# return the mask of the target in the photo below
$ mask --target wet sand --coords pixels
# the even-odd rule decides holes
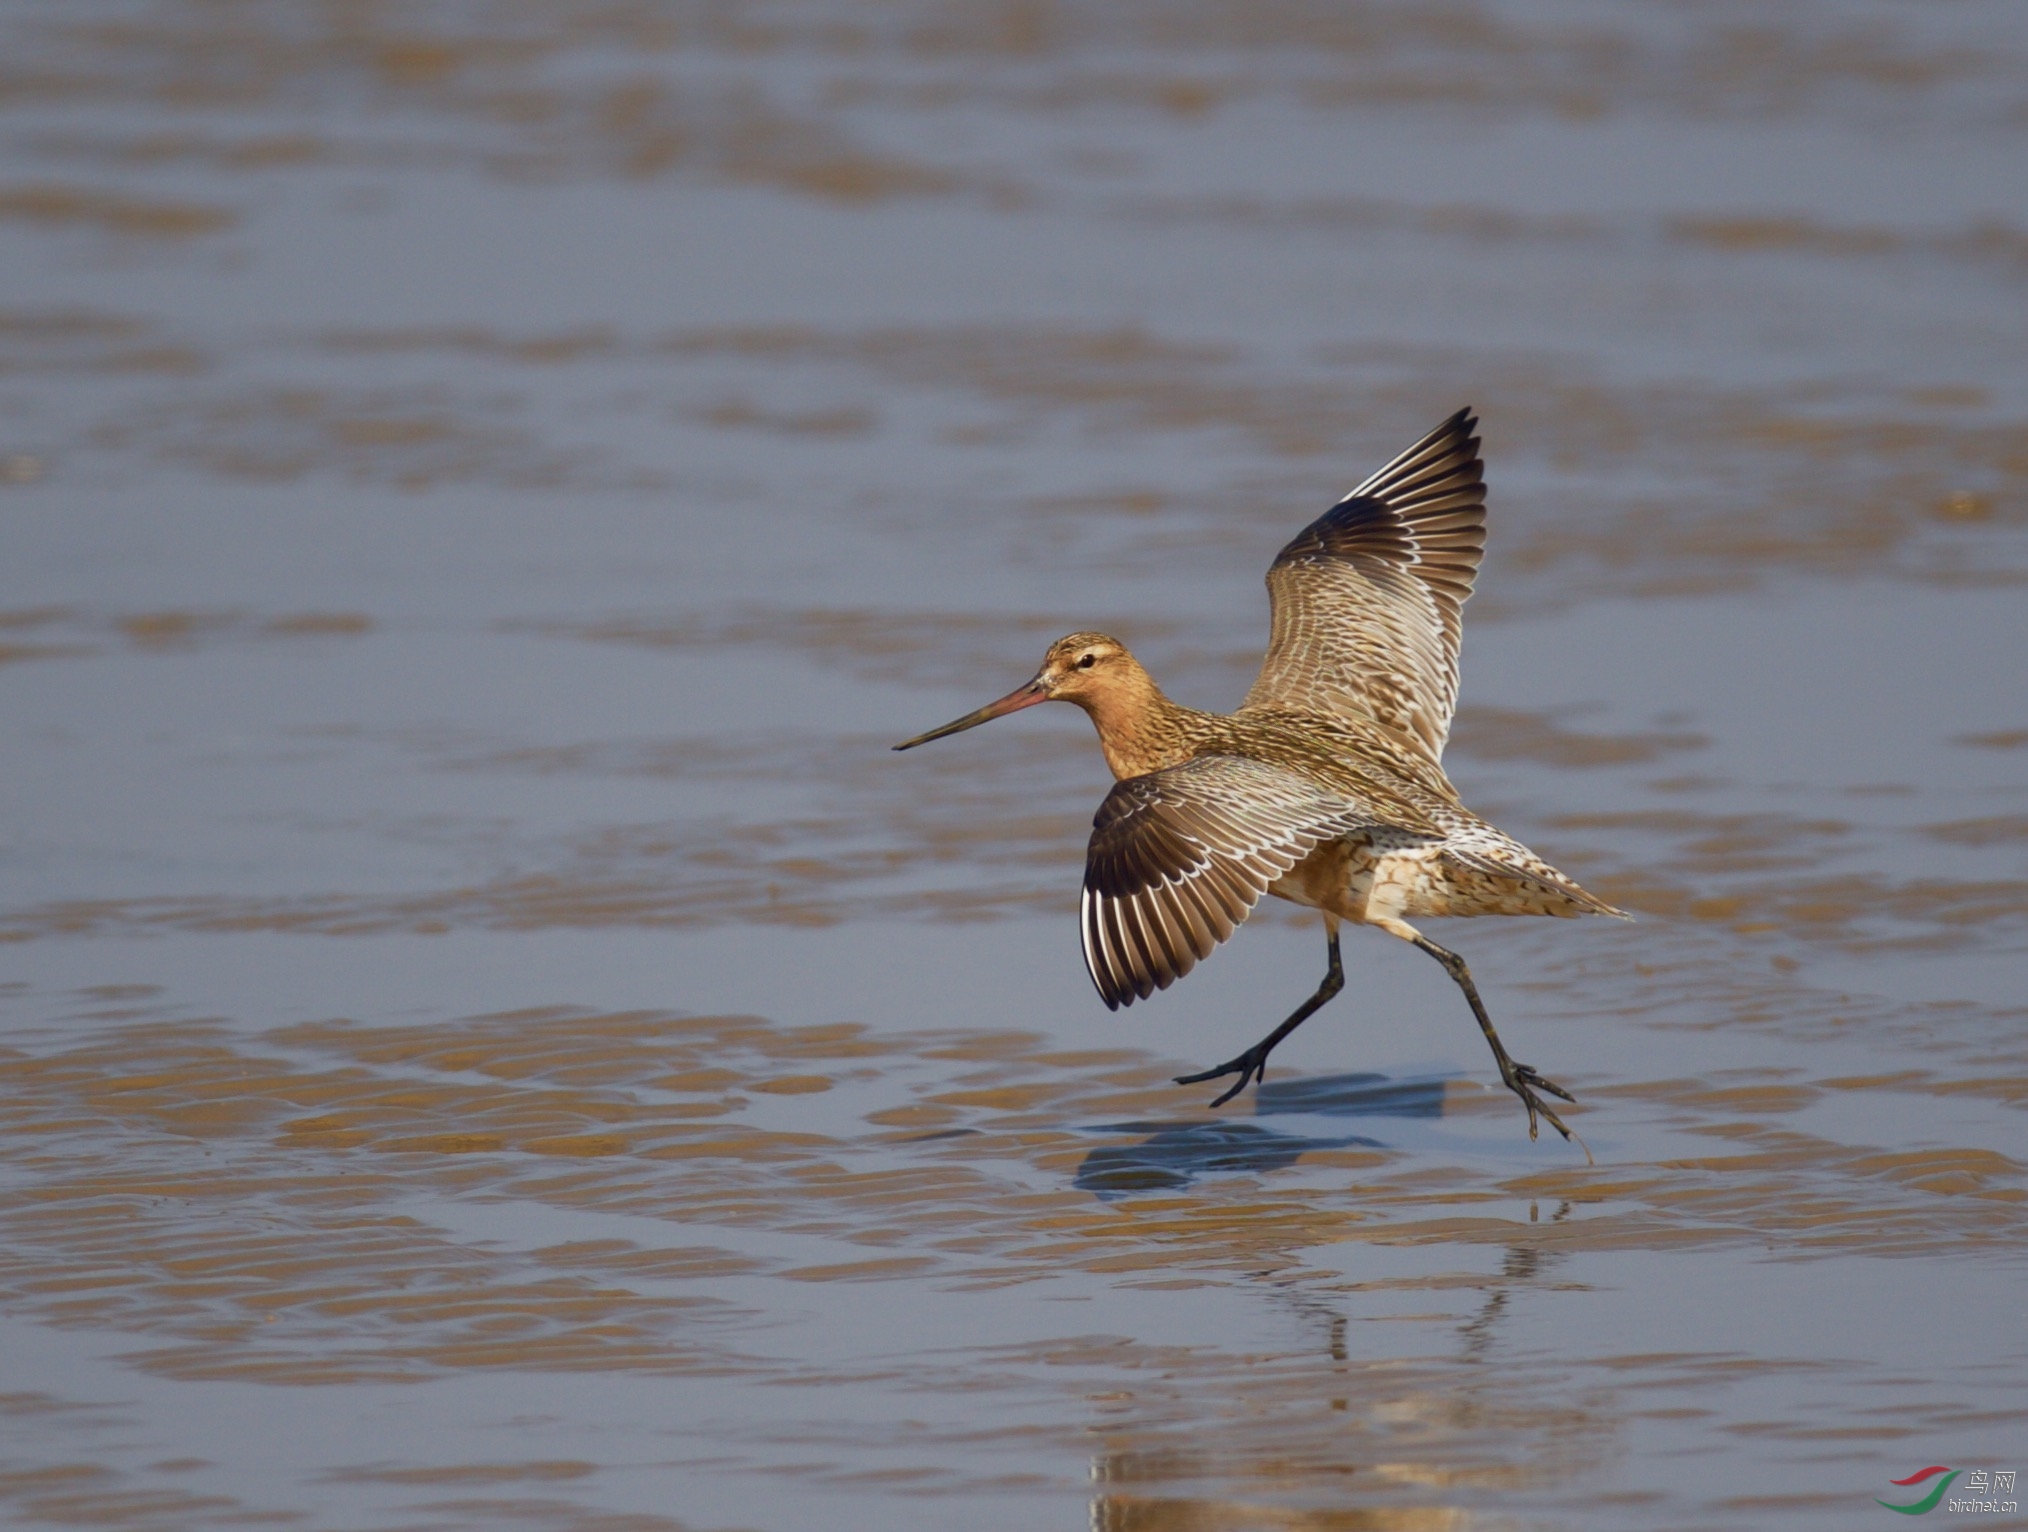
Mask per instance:
[[[0,21],[0,879],[0,1518],[21,1526],[682,1529],[1661,1529],[1872,1526],[1916,1468],[2026,1470],[2028,965],[2028,29],[2009,5],[1584,6],[217,7],[50,2]],[[1110,1016],[1082,973],[1073,917],[1085,833],[1108,779],[1083,719],[1049,708],[898,758],[885,747],[1017,685],[1057,633],[1095,625],[1125,637],[1179,701],[1234,706],[1259,654],[1274,549],[1380,461],[1462,403],[1483,413],[1492,523],[1448,765],[1470,802],[1638,921],[1449,923],[1515,1053],[1572,1087],[1595,1160],[1526,1128],[1442,972],[1374,932],[1347,937],[1348,991],[1277,1054],[1266,1087],[1215,1113],[1171,1076],[1231,1056],[1312,990],[1324,956],[1311,916],[1273,907],[1175,991]]]

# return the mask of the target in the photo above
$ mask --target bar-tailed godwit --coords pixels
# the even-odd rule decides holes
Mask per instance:
[[[1259,675],[1237,712],[1222,716],[1173,703],[1118,639],[1078,631],[1053,643],[1031,681],[971,714],[894,747],[902,751],[1048,700],[1071,701],[1091,717],[1116,784],[1098,810],[1087,853],[1081,924],[1085,962],[1102,999],[1113,1010],[1170,985],[1229,937],[1266,892],[1323,912],[1329,967],[1316,992],[1268,1035],[1227,1063],[1177,1080],[1185,1084],[1236,1076],[1214,1107],[1263,1077],[1271,1050],[1343,988],[1338,929],[1343,920],[1377,927],[1431,955],[1462,989],[1507,1085],[1527,1107],[1531,1139],[1540,1113],[1567,1139],[1571,1132],[1538,1092],[1574,1102],[1570,1092],[1508,1056],[1463,959],[1417,931],[1409,916],[1623,914],[1466,809],[1439,763],[1457,696],[1462,607],[1471,593],[1485,543],[1485,489],[1474,415],[1463,409],[1365,482],[1282,549],[1267,574],[1272,611],[1270,644]]]

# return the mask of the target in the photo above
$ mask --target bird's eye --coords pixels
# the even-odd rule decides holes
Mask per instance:
[[[1084,669],[1091,669],[1097,660],[1094,653],[1086,653],[1077,660],[1077,668]]]

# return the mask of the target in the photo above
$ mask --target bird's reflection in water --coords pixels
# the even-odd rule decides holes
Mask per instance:
[[[1488,1379],[1476,1367],[1452,1386],[1426,1381],[1405,1386],[1393,1361],[1372,1372],[1351,1354],[1349,1321],[1330,1298],[1290,1289],[1283,1294],[1305,1318],[1318,1323],[1322,1365],[1308,1380],[1340,1425],[1279,1430],[1269,1441],[1120,1446],[1094,1456],[1090,1474],[1099,1488],[1090,1505],[1090,1526],[1097,1532],[1459,1532],[1488,1523],[1484,1513],[1459,1505],[1386,1503],[1410,1494],[1443,1494],[1447,1487],[1486,1483],[1489,1469],[1475,1451],[1469,1426],[1483,1416]],[[1532,1246],[1510,1245],[1481,1305],[1460,1327],[1460,1362],[1487,1362],[1514,1289],[1534,1285],[1561,1257]],[[1449,1425],[1465,1428],[1454,1457],[1440,1446],[1404,1456],[1398,1429],[1410,1421],[1431,1432]],[[1263,1395],[1255,1407],[1292,1424],[1302,1412],[1291,1413]],[[1369,1406],[1396,1430],[1375,1430]],[[1568,1420],[1551,1418],[1549,1429],[1567,1429]]]
[[[1561,1264],[1567,1253],[1530,1245],[1509,1245],[1504,1252],[1500,1281],[1492,1284],[1478,1313],[1459,1328],[1463,1346],[1461,1360],[1475,1364],[1486,1361],[1513,1290],[1539,1285],[1545,1273]],[[1551,1223],[1563,1223],[1573,1210],[1570,1201],[1562,1201],[1550,1218]],[[1531,1204],[1531,1221],[1537,1221],[1536,1209]]]
[[[1378,1140],[1360,1135],[1314,1135],[1268,1127],[1258,1122],[1217,1119],[1172,1123],[1145,1121],[1105,1125],[1095,1130],[1109,1134],[1142,1135],[1136,1142],[1106,1144],[1091,1151],[1080,1164],[1074,1184],[1081,1190],[1106,1198],[1186,1187],[1201,1176],[1214,1173],[1261,1173],[1285,1168],[1312,1150],[1380,1146]],[[1309,1078],[1261,1086],[1256,1097],[1259,1116],[1394,1117],[1441,1117],[1444,1097],[1443,1079],[1391,1080],[1382,1075],[1367,1073]]]
[[[1435,1458],[1419,1474],[1377,1469],[1375,1459],[1401,1450],[1367,1430],[1356,1406],[1379,1390],[1393,1411],[1434,1421],[1471,1416],[1480,1382],[1459,1380],[1460,1391],[1416,1389],[1401,1397],[1396,1373],[1370,1377],[1354,1353],[1347,1317],[1332,1296],[1285,1286],[1286,1271],[1269,1278],[1301,1315],[1316,1324],[1322,1371],[1312,1379],[1321,1403],[1342,1424],[1306,1441],[1301,1430],[1255,1451],[1238,1444],[1174,1446],[1155,1440],[1100,1452],[1090,1469],[1098,1490],[1090,1505],[1090,1524],[1095,1532],[1452,1532],[1484,1523],[1480,1514],[1459,1505],[1347,1504],[1349,1498],[1393,1499],[1404,1493],[1404,1479],[1434,1488],[1475,1470]],[[1142,1135],[1136,1142],[1105,1145],[1086,1155],[1075,1184],[1102,1197],[1176,1188],[1213,1172],[1266,1172],[1289,1166],[1311,1149],[1375,1145],[1374,1139],[1287,1131],[1252,1121],[1113,1124],[1098,1131]],[[1262,1117],[1440,1117],[1444,1100],[1443,1079],[1392,1080],[1372,1073],[1279,1082],[1258,1091]],[[1514,1290],[1536,1286],[1561,1257],[1532,1244],[1510,1245],[1475,1312],[1458,1326],[1458,1362],[1478,1365],[1491,1359]],[[1565,1202],[1547,1220],[1560,1223],[1571,1211]],[[1308,1505],[1285,1503],[1291,1494],[1313,1501]],[[1201,1493],[1215,1481],[1225,1493]]]

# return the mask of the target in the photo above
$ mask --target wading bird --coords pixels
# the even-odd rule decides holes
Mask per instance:
[[[894,747],[902,751],[1048,700],[1073,702],[1091,717],[1116,784],[1097,811],[1087,857],[1081,916],[1084,959],[1101,997],[1112,1010],[1167,987],[1230,937],[1265,892],[1322,911],[1328,942],[1328,971],[1314,995],[1259,1042],[1223,1065],[1177,1079],[1180,1085],[1237,1076],[1213,1107],[1262,1078],[1271,1050],[1343,988],[1339,923],[1371,924],[1432,956],[1460,987],[1491,1049],[1503,1082],[1526,1105],[1531,1139],[1540,1113],[1568,1140],[1570,1131],[1540,1093],[1574,1102],[1570,1092],[1508,1056],[1462,958],[1419,933],[1410,916],[1622,914],[1464,807],[1439,763],[1457,697],[1462,605],[1470,596],[1485,544],[1485,490],[1474,414],[1463,409],[1356,489],[1280,551],[1266,576],[1272,607],[1270,644],[1258,678],[1235,714],[1202,713],[1171,701],[1120,641],[1099,632],[1076,632],[1053,643],[1031,681],[971,714]]]

